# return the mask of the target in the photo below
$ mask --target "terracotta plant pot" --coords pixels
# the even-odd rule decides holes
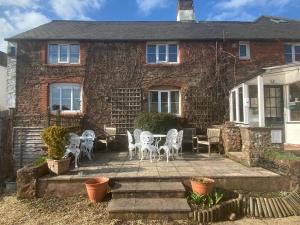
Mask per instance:
[[[212,179],[207,178],[204,178],[200,179],[193,179],[191,180],[191,184],[193,192],[194,192],[200,195],[207,195],[211,193],[213,189],[214,185],[214,180]]]
[[[55,160],[47,159],[47,161],[48,167],[50,171],[57,175],[60,175],[65,173],[69,170],[70,162],[70,158],[65,158],[67,159]]]
[[[105,177],[98,177],[100,178],[91,179],[85,182],[86,187],[89,199],[90,199],[90,201],[94,203],[103,201],[104,198],[107,192],[109,178]]]

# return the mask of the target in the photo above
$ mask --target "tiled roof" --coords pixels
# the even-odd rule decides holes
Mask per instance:
[[[267,40],[272,39],[295,40],[300,40],[300,21],[273,17],[263,16],[252,22],[228,22],[224,21],[216,22],[211,21],[195,22],[122,22],[84,21],[54,21],[15,36],[8,38],[9,41],[18,40],[104,40],[126,41],[151,40],[214,40],[232,39],[241,40],[263,39]]]

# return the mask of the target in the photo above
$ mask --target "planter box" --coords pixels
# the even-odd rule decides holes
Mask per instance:
[[[68,172],[70,164],[70,158],[65,158],[67,159],[56,160],[52,160],[48,159],[47,162],[49,170],[55,174],[58,175],[64,174],[64,173]]]

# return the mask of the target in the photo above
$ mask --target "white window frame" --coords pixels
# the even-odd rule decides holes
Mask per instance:
[[[249,60],[251,58],[250,47],[250,42],[240,41],[239,44],[239,59],[244,60]],[[245,46],[246,46],[246,56],[241,56],[240,54],[240,52],[241,54],[240,49],[242,45]]]
[[[248,116],[246,112],[245,114],[246,108],[245,97],[245,93],[246,89],[245,85],[241,85],[231,90],[230,95],[230,103],[229,101],[230,107],[230,120],[233,122],[243,124],[247,124],[247,119],[246,117]],[[244,116],[243,121],[241,121],[241,117],[239,107],[239,89],[242,88],[243,98],[243,112]],[[234,106],[232,101],[232,97],[236,98],[235,99],[235,108],[232,106]],[[235,121],[234,119],[234,112],[235,110],[236,117]]]
[[[53,92],[52,89],[55,88],[59,88],[60,90],[60,112],[65,113],[81,113],[82,111],[83,103],[82,99],[83,101],[82,93],[83,93],[82,89],[82,85],[73,83],[53,83],[55,84],[50,84],[50,93],[49,97],[50,97],[49,101],[50,105],[50,109],[52,113],[56,111],[57,110],[52,110],[53,103],[52,92]],[[62,99],[61,95],[63,87],[64,88],[68,88],[72,89],[71,96],[71,110],[62,110]],[[73,110],[73,88],[80,88],[80,110]]]
[[[291,112],[290,107],[289,107],[291,102],[290,101],[290,85],[291,84],[287,85],[287,106],[288,118],[288,122],[291,123],[299,123],[300,121],[292,121],[291,118]]]
[[[80,64],[81,58],[81,52],[80,43],[48,43],[48,51],[47,58],[48,64],[53,65],[54,65],[57,63],[50,63],[50,54],[49,56],[50,50],[50,45],[57,45],[58,47],[58,55],[57,64],[74,64],[74,65],[79,64]],[[78,62],[70,62],[70,47],[73,45],[78,45],[79,47],[79,55]],[[65,61],[61,61],[60,58],[60,47],[62,46],[68,46],[67,51],[67,60]]]
[[[284,43],[284,45],[290,45],[292,49],[292,54],[291,52],[292,56],[292,62],[290,63],[295,63],[300,62],[300,61],[296,61],[295,48],[296,47],[300,47],[300,43]],[[284,51],[284,55],[285,57],[285,53]],[[288,64],[290,64],[289,62]]]
[[[181,116],[181,91],[177,89],[169,89],[167,90],[149,90],[148,97],[149,101],[148,102],[148,112],[150,112],[151,104],[151,97],[150,93],[153,92],[157,92],[158,94],[158,103],[157,101],[158,107],[158,111],[160,114],[161,110],[161,93],[166,92],[168,93],[168,113],[172,113],[171,110],[171,92],[175,92],[175,91],[179,93],[179,103],[178,101],[179,107],[179,113],[174,115],[179,116]]]
[[[172,42],[160,43],[156,43],[149,42],[146,46],[146,63],[151,65],[156,64],[179,64],[180,54],[179,50],[179,46],[178,42]],[[153,63],[148,62],[148,46],[150,45],[155,45],[156,47],[156,62],[151,62]],[[177,47],[177,62],[169,62],[169,45],[176,45]],[[160,61],[159,58],[159,46],[165,46],[166,48],[166,61]]]

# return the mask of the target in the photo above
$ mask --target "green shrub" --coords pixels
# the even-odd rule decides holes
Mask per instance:
[[[38,167],[44,164],[45,162],[46,164],[47,157],[43,156],[39,157],[41,158],[36,159],[34,163],[32,164],[36,167]]]
[[[224,195],[220,190],[215,189],[211,194],[207,195],[198,195],[197,193],[191,192],[190,193],[188,197],[190,201],[198,206],[199,206],[206,209],[206,208],[210,208],[215,205],[219,204],[223,199]]]
[[[300,157],[298,156],[297,156],[291,152],[287,152],[279,150],[269,149],[268,149],[263,152],[263,157],[270,160],[284,160],[299,161],[300,159]]]
[[[174,128],[176,129],[180,128],[179,124],[179,120],[177,116],[173,114],[165,113],[143,113],[136,118],[134,122],[134,128],[136,129],[140,129],[154,133],[159,134],[163,134],[167,133],[167,131]]]
[[[58,160],[62,158],[64,156],[65,148],[68,142],[68,130],[65,128],[57,126],[51,126],[47,128],[46,128],[41,135],[41,137],[48,148],[48,157],[52,159]]]

